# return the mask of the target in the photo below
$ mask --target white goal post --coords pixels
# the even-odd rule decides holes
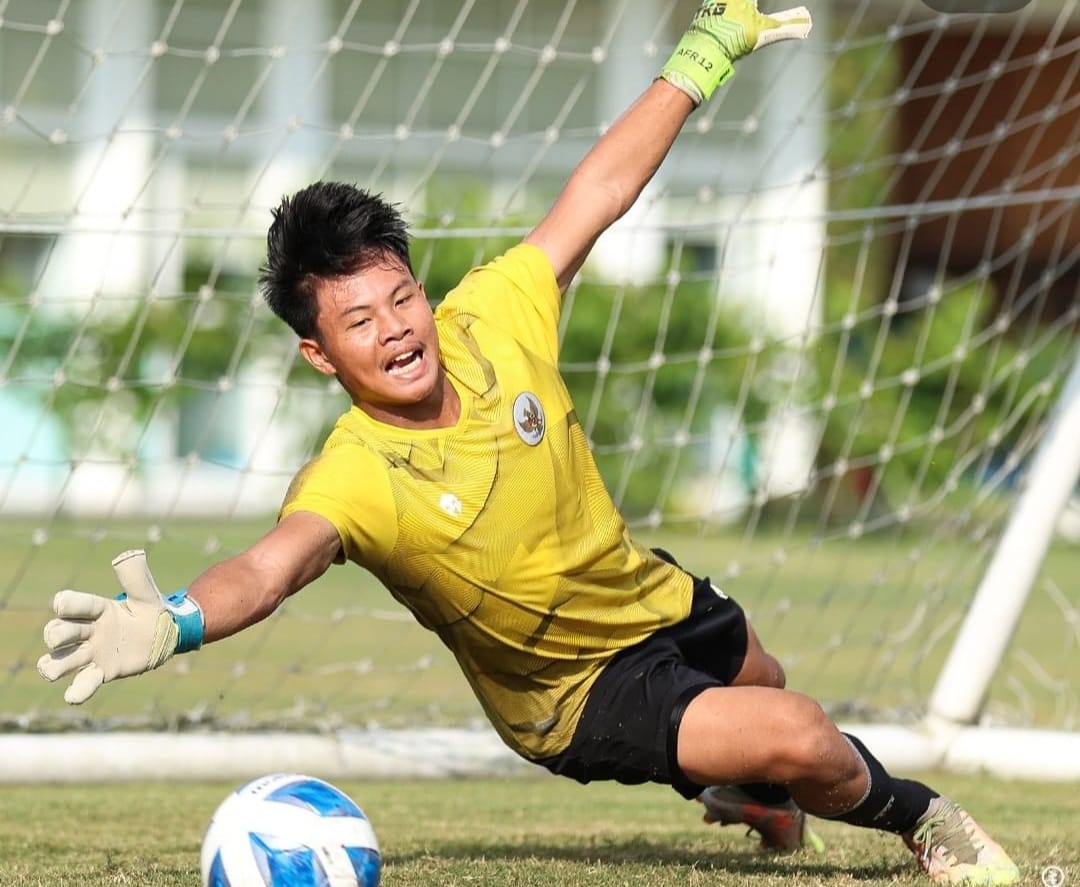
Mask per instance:
[[[294,338],[264,307],[255,285],[271,211],[282,195],[321,178],[351,181],[400,203],[412,228],[415,272],[436,300],[470,268],[517,241],[544,212],[578,159],[654,75],[692,15],[694,0],[305,0],[82,0],[76,3],[11,0],[0,8],[0,472],[0,781],[241,778],[292,768],[335,778],[533,773],[497,742],[448,653],[352,565],[337,567],[263,624],[138,679],[104,686],[87,705],[71,708],[34,670],[52,594],[62,587],[114,594],[109,562],[120,550],[145,547],[159,584],[175,588],[267,530],[293,473],[317,448],[346,399],[298,361]],[[794,688],[810,693],[900,773],[941,767],[1018,779],[1080,779],[1080,0],[1034,0],[1012,15],[941,15],[916,0],[819,0],[812,40],[748,57],[732,82],[695,113],[659,174],[630,214],[604,236],[566,296],[560,325],[562,368],[604,479],[637,538],[664,547],[742,602]]]

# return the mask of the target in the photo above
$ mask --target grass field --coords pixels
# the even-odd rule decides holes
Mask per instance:
[[[583,786],[547,776],[496,781],[338,783],[361,804],[377,829],[384,858],[384,887],[432,887],[436,885],[615,887],[694,887],[698,885],[764,887],[928,884],[897,837],[831,823],[818,823],[829,847],[823,856],[805,852],[786,857],[759,856],[741,828],[704,827],[697,808],[662,787]],[[0,830],[0,884],[4,887],[198,887],[198,858],[202,832],[213,810],[232,786],[225,784],[134,784],[130,785],[8,786],[2,789],[3,826]],[[925,780],[964,803],[1018,861],[1027,885],[1040,885],[1040,872],[1053,865],[1063,872],[1062,887],[1080,880],[1080,793],[1075,785],[1033,785],[935,774]]]
[[[255,539],[269,524],[176,522],[163,529],[161,541],[149,542],[147,526],[115,523],[103,528],[58,524],[50,527],[46,545],[32,545],[33,526],[0,522],[0,716],[32,715],[39,723],[74,714],[105,723],[123,719],[165,722],[182,712],[230,723],[232,718],[275,719],[299,710],[301,718],[400,726],[421,723],[461,723],[482,715],[449,653],[364,572],[352,565],[334,568],[262,625],[190,656],[179,657],[152,675],[111,685],[76,711],[62,705],[60,688],[43,683],[33,666],[42,651],[41,632],[53,591],[65,587],[110,594],[116,590],[109,559],[124,548],[148,547],[155,576],[166,591],[184,584],[213,561]],[[712,577],[747,608],[766,646],[785,662],[791,686],[837,706],[853,700],[864,710],[911,711],[926,700],[988,556],[986,544],[936,533],[833,541],[819,547],[764,529],[747,542],[735,532],[707,537],[659,535],[647,539],[672,550],[691,571]],[[995,680],[990,702],[1009,719],[1018,714],[1027,723],[1059,727],[1065,718],[1080,716],[1075,690],[1080,684],[1075,577],[1080,575],[1080,546],[1054,546],[1019,625],[1012,650]],[[1065,607],[1046,590],[1057,589]]]
[[[739,829],[706,829],[693,808],[662,787],[578,786],[568,781],[541,777],[463,782],[341,782],[372,817],[384,849],[384,885],[649,885],[917,885],[925,882],[896,838],[824,823],[828,854],[763,859]],[[826,698],[866,698],[884,705],[925,699],[963,609],[956,589],[971,591],[988,554],[979,544],[929,536],[920,544],[898,539],[832,543],[818,551],[763,532],[748,545],[737,538],[655,537],[695,571],[723,578],[737,562],[738,576],[722,583],[748,606],[769,647],[786,659],[793,686]],[[359,570],[347,567],[333,570],[265,625],[191,656],[180,657],[155,674],[105,687],[89,704],[73,711],[106,726],[116,716],[165,718],[202,706],[231,712],[271,712],[298,699],[354,722],[408,720],[419,710],[429,720],[473,718],[478,708],[448,655]],[[0,887],[198,886],[198,848],[209,816],[234,784],[0,785]],[[33,667],[51,594],[60,587],[111,592],[109,560],[119,550],[146,545],[146,527],[110,527],[104,532],[53,525],[47,545],[30,545],[31,527],[8,523],[0,532],[0,716],[11,715],[7,729],[20,729],[24,715],[43,723],[62,709],[61,688],[41,682]],[[1060,726],[1076,716],[1080,658],[1076,653],[1076,576],[1080,575],[1080,547],[1061,544],[1052,550],[993,690],[992,703],[1019,708],[1030,722]],[[1080,795],[1075,784],[1037,786],[944,774],[927,781],[960,800],[1013,853],[1033,887],[1046,866],[1060,867],[1065,878],[1049,887],[1067,887],[1080,879]],[[258,533],[258,527],[241,524],[208,528],[173,525],[151,549],[151,562],[163,588],[175,587]],[[362,660],[372,664],[368,671],[347,667]]]

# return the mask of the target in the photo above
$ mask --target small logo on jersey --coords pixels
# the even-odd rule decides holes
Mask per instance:
[[[723,591],[714,584],[710,582],[710,585],[712,589],[717,596],[726,600],[729,597]]]
[[[463,510],[463,506],[459,498],[455,495],[451,493],[444,493],[440,498],[440,506],[449,516],[459,516]]]
[[[536,446],[543,438],[545,431],[545,415],[538,398],[530,392],[522,392],[515,400],[513,408],[514,423],[518,434],[525,443],[531,446]]]

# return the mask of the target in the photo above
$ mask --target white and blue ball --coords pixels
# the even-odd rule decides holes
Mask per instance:
[[[203,840],[201,859],[203,887],[378,887],[382,863],[374,830],[359,806],[343,792],[323,780],[299,774],[280,773],[259,778],[233,791],[216,809]]]

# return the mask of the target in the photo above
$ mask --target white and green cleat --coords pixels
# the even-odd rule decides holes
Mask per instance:
[[[1009,885],[1021,879],[1019,869],[1002,848],[994,842],[963,808],[943,796],[933,799],[913,830],[901,836],[915,855],[920,867],[935,883],[953,885]]]

